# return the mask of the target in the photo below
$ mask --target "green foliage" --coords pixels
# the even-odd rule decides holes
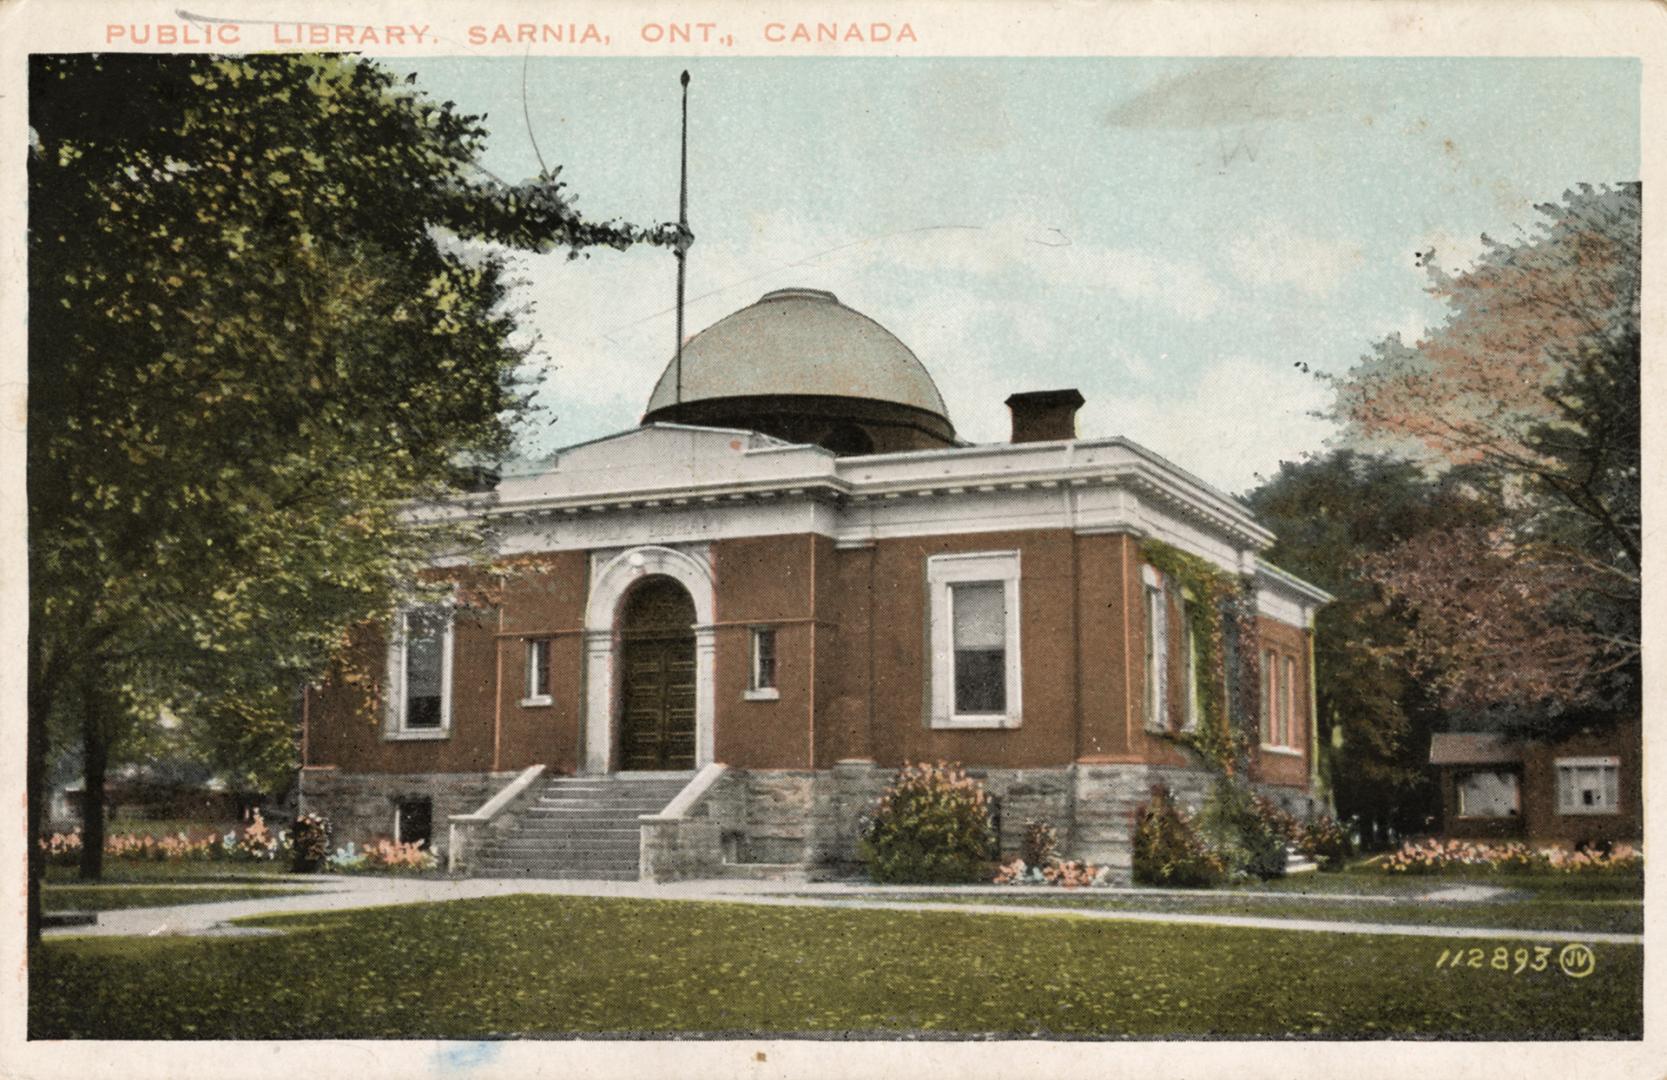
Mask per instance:
[[[1244,498],[1259,519],[1277,535],[1267,559],[1334,594],[1335,600],[1318,610],[1314,637],[1316,708],[1322,772],[1341,816],[1406,832],[1423,829],[1425,819],[1439,813],[1439,795],[1427,766],[1429,738],[1450,721],[1424,681],[1413,676],[1405,659],[1410,616],[1390,603],[1361,567],[1364,560],[1420,534],[1452,531],[1497,520],[1498,503],[1466,470],[1452,470],[1432,478],[1410,461],[1344,450],[1281,465],[1279,473]]]
[[[1276,818],[1261,813],[1247,785],[1231,777],[1218,777],[1207,797],[1198,817],[1198,829],[1208,847],[1220,858],[1229,879],[1255,878],[1264,880],[1283,876],[1287,860],[1286,845],[1288,840],[1284,823]]]
[[[1252,584],[1224,571],[1210,561],[1149,538],[1141,543],[1141,557],[1192,599],[1186,605],[1188,629],[1197,645],[1198,726],[1192,731],[1165,731],[1164,735],[1191,748],[1218,773],[1243,772],[1256,739],[1259,720],[1259,649],[1247,648],[1234,649],[1234,671],[1227,671],[1229,634],[1239,641],[1256,641],[1254,596]]]
[[[1034,820],[1025,822],[1020,851],[1020,857],[1027,867],[1044,867],[1056,861],[1058,853],[1058,835],[1052,824],[1044,820]]]
[[[1138,810],[1132,850],[1132,876],[1135,883],[1171,887],[1211,887],[1221,883],[1227,869],[1221,858],[1204,843],[1188,814],[1175,803],[1169,791],[1160,785],[1154,788],[1150,801]]]
[[[322,815],[309,813],[298,816],[291,825],[289,836],[292,856],[291,869],[297,873],[311,873],[319,871],[331,854],[331,841],[332,829],[329,820]]]
[[[194,751],[242,781],[274,786],[295,764],[296,689],[320,676],[357,624],[384,619],[435,555],[476,551],[475,531],[446,513],[478,465],[502,454],[527,391],[504,274],[505,251],[672,241],[674,231],[584,221],[554,176],[506,185],[479,169],[482,123],[403,84],[373,62],[348,55],[81,55],[33,56],[30,70],[28,431],[31,719],[39,731],[51,718],[96,719],[70,702],[76,683],[99,687],[136,727],[153,726],[163,707],[186,724]],[[118,749],[131,732],[114,730],[107,741]]]
[[[1394,593],[1416,621],[1409,657],[1419,675],[1438,684],[1449,706],[1467,711],[1507,709],[1510,725],[1552,735],[1633,715],[1641,705],[1641,297],[1642,201],[1639,183],[1571,189],[1508,243],[1490,240],[1470,266],[1450,270],[1427,255],[1431,294],[1447,304],[1447,317],[1412,344],[1393,336],[1376,344],[1354,369],[1329,381],[1336,393],[1335,417],[1347,424],[1346,438],[1359,447],[1392,446],[1433,470],[1461,468],[1501,495],[1499,528],[1487,544],[1410,543],[1391,549],[1372,568],[1376,580]]]
[[[1353,853],[1353,845],[1348,831],[1334,818],[1328,815],[1316,815],[1301,825],[1296,843],[1299,851],[1304,855],[1314,861],[1321,871],[1334,872],[1342,870]]]
[[[951,1033],[966,1036],[1364,1038],[1390,1037],[1528,1039],[1639,1037],[1643,1027],[1643,949],[1634,945],[1593,944],[1597,969],[1576,988],[1557,972],[1512,978],[1491,970],[1436,970],[1442,943],[1419,937],[1336,934],[935,911],[862,910],[564,896],[523,895],[266,918],[241,923],[288,931],[268,938],[51,939],[29,970],[28,1035],[35,1039],[482,1038],[595,1034],[832,1035]]]
[[[967,775],[962,767],[941,762],[906,765],[881,798],[860,839],[860,852],[874,881],[885,883],[929,883],[986,881],[996,842],[988,799],[981,783]]]

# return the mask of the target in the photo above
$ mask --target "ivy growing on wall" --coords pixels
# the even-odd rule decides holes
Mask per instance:
[[[1141,543],[1141,557],[1189,599],[1183,608],[1196,650],[1199,721],[1193,730],[1171,730],[1166,726],[1162,736],[1190,748],[1211,768],[1222,775],[1244,775],[1260,727],[1260,676],[1253,580],[1229,573],[1209,561],[1152,538]]]

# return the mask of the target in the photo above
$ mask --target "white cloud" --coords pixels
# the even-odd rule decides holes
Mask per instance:
[[[1237,235],[1228,246],[1226,254],[1230,271],[1241,280],[1255,287],[1292,288],[1309,297],[1317,298],[1332,295],[1350,274],[1364,265],[1364,253],[1353,242],[1325,239],[1307,234],[1284,223],[1268,223]]]
[[[1152,394],[1124,395],[1089,402],[1081,412],[1079,428],[1084,435],[1123,435],[1178,464],[1208,482],[1233,494],[1256,485],[1258,476],[1273,476],[1281,461],[1299,459],[1303,453],[1320,450],[1333,429],[1331,423],[1308,414],[1329,404],[1329,397],[1322,384],[1283,361],[1264,361],[1237,355],[1209,364],[1180,396],[1162,397]]]
[[[978,227],[941,227],[855,238],[832,235],[775,212],[757,214],[733,241],[698,243],[692,253],[684,335],[690,336],[775,288],[792,285],[829,289],[900,336],[933,371],[958,426],[978,438],[1005,438],[1007,418],[1001,403],[1013,390],[1055,387],[1078,378],[1089,395],[1096,380],[1142,380],[1150,377],[1152,360],[1132,351],[1097,321],[1109,317],[1160,325],[1166,320],[1197,322],[1217,311],[1223,293],[1201,265],[1148,252],[1087,242],[1041,223],[1009,219]],[[641,248],[570,261],[562,253],[521,259],[520,276],[529,282],[515,297],[535,306],[524,325],[538,336],[549,379],[538,400],[547,408],[532,421],[528,452],[540,452],[634,425],[674,349],[674,263],[664,250]]]

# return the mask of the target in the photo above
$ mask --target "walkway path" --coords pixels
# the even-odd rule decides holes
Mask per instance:
[[[947,902],[918,899],[923,890],[890,890],[866,884],[700,881],[671,884],[505,879],[419,879],[344,877],[313,885],[307,894],[170,907],[100,912],[97,926],[48,929],[50,937],[248,934],[257,930],[226,926],[230,920],[259,915],[322,912],[379,906],[530,894],[745,903],[769,906],[852,908],[973,913],[1023,918],[1068,918],[1237,927],[1298,932],[1393,935],[1454,939],[1500,939],[1524,942],[1643,944],[1642,934],[1541,930],[1494,927],[1431,926],[1312,919]],[[1159,895],[1170,890],[1096,889],[1091,895]],[[876,898],[875,893],[893,893],[898,899]],[[927,894],[943,895],[941,887]]]

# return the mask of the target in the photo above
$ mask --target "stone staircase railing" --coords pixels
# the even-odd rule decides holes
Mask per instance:
[[[546,765],[533,765],[524,770],[512,781],[473,813],[450,816],[447,855],[447,872],[454,875],[468,874],[491,833],[511,830],[519,813],[532,802],[539,790],[538,782],[546,771]]]

